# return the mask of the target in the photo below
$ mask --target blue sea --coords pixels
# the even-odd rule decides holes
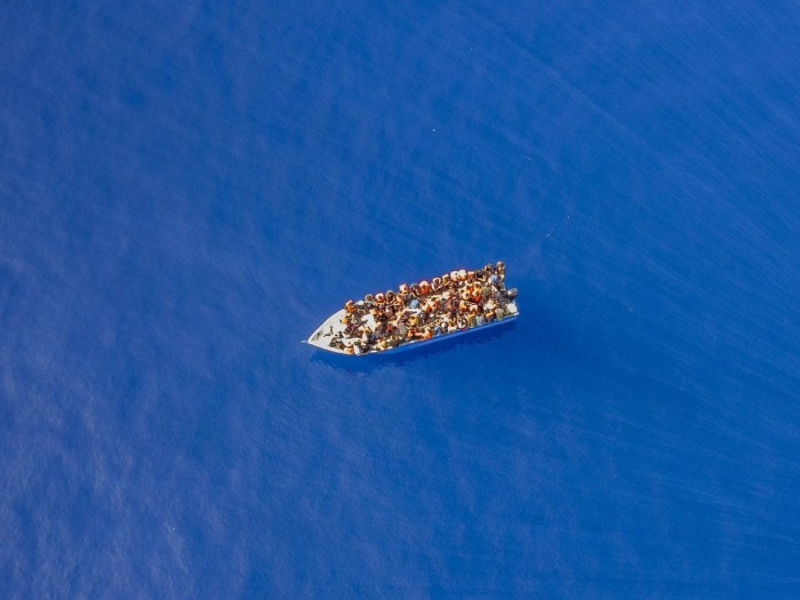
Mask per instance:
[[[3,598],[498,597],[547,598],[798,598],[800,590],[800,8],[795,2],[441,2],[437,3],[9,1],[0,12],[0,592]],[[381,360],[331,358],[300,342],[348,298],[504,259],[508,285],[518,287],[521,316],[513,326]]]

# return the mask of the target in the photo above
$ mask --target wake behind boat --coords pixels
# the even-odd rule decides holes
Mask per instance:
[[[342,309],[332,315],[308,338],[307,343],[324,350],[349,355],[383,354],[403,351],[423,345],[511,322],[517,318],[516,288],[505,288],[505,264],[500,261],[493,265],[489,264],[475,271],[462,269],[452,271],[441,276],[411,284],[401,284],[397,290],[365,295],[363,299],[356,301],[348,300]]]

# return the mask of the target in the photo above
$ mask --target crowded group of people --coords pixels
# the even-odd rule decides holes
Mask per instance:
[[[332,337],[330,345],[349,354],[362,354],[394,348],[401,344],[425,339],[481,325],[516,314],[516,289],[505,290],[505,264],[500,260],[495,265],[489,264],[475,271],[457,270],[417,283],[400,285],[397,292],[390,290],[384,293],[368,294],[360,301],[348,300],[345,304],[340,328]]]

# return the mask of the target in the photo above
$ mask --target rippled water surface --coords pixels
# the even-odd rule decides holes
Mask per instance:
[[[796,44],[800,9],[786,1],[763,8],[727,3],[504,3],[450,2],[414,7],[319,3],[78,3],[6,3],[0,14],[0,560],[3,597],[316,597],[452,595],[546,597],[796,597],[800,590],[800,241],[800,46]],[[375,362],[331,360],[298,343],[346,298],[502,258],[520,295],[521,318],[509,330]]]

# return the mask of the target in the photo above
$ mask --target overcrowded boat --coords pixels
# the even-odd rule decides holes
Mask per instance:
[[[499,261],[476,270],[457,269],[431,279],[408,284],[400,284],[397,291],[391,290],[366,295],[358,301],[347,300],[342,308],[327,319],[308,338],[307,343],[324,350],[340,354],[353,355],[383,354],[411,349],[426,344],[510,322],[518,317],[516,288],[505,288],[505,263]]]

